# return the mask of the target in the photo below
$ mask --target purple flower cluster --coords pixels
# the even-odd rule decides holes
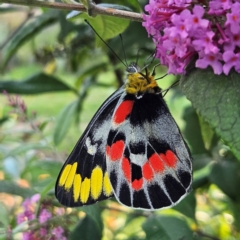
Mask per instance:
[[[144,21],[143,25],[147,30],[149,35],[153,36],[153,40],[156,45],[156,57],[160,59],[161,64],[168,66],[168,73],[179,74],[185,73],[185,68],[192,59],[197,59],[195,67],[205,69],[208,65],[212,67],[215,74],[225,73],[227,76],[232,67],[236,72],[240,73],[240,4],[237,0],[217,0],[203,1],[181,0],[150,0],[148,5],[144,6],[149,15],[144,15]]]
[[[27,231],[23,232],[23,236],[22,239],[25,240],[36,240],[40,239],[61,240],[66,240],[66,237],[64,235],[64,229],[60,226],[58,226],[54,227],[49,224],[46,223],[50,218],[51,219],[53,214],[48,209],[41,207],[38,215],[37,212],[37,207],[39,203],[40,198],[40,194],[36,194],[29,198],[25,199],[23,203],[22,202],[23,211],[17,215],[17,223],[20,224],[24,222],[28,223],[29,228],[33,230],[25,230]],[[44,223],[45,223],[47,224],[45,226]]]

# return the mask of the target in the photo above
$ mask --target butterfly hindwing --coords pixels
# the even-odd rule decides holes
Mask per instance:
[[[106,161],[105,150],[106,142],[110,126],[112,115],[119,98],[122,94],[122,89],[119,89],[107,99],[96,113],[65,163],[58,177],[55,189],[56,196],[60,203],[66,206],[79,206],[91,204],[95,202],[109,198],[113,195],[111,186],[106,168]]]
[[[112,117],[112,125],[108,137],[106,150],[107,164],[107,168],[116,199],[123,204],[130,207],[152,210],[167,207],[174,205],[178,202],[190,191],[192,178],[191,157],[187,147],[176,124],[169,111],[162,97],[161,93],[151,91],[141,95],[131,94],[127,94],[120,98]]]

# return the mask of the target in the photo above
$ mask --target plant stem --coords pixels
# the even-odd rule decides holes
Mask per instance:
[[[88,12],[88,11],[84,6],[84,5],[76,3],[77,4],[70,4],[55,2],[49,2],[34,0],[0,0],[0,3],[3,3],[12,4],[24,6],[39,7],[52,8],[56,9],[69,10],[75,10],[79,11]],[[110,8],[104,8],[94,4],[92,4],[91,7],[91,13],[94,17],[95,16],[99,14],[104,15],[117,17],[127,19],[134,21],[142,22],[143,21],[142,16],[142,14],[126,11]]]

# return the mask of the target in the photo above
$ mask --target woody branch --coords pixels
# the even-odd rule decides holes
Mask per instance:
[[[134,21],[142,22],[143,21],[142,16],[141,14],[133,12],[126,11],[110,8],[101,7],[97,5],[91,3],[91,7],[92,8],[88,9],[82,4],[80,4],[76,2],[69,3],[49,2],[34,0],[28,1],[30,0],[0,0],[0,3],[4,3],[18,5],[32,7],[41,7],[58,9],[67,10],[73,10],[91,13],[92,16],[100,15],[104,15],[117,17],[127,19]]]

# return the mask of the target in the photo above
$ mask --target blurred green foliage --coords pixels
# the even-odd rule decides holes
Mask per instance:
[[[240,239],[240,192],[238,188],[240,184],[239,146],[238,142],[240,128],[233,123],[240,121],[238,82],[233,76],[227,83],[225,79],[214,79],[199,72],[193,77],[183,79],[180,87],[192,102],[194,109],[178,87],[172,88],[165,98],[172,113],[190,147],[193,157],[194,180],[192,193],[174,208],[151,212],[134,210],[121,206],[113,199],[82,208],[70,209],[61,207],[54,196],[54,185],[62,165],[71,150],[94,113],[104,100],[125,81],[124,66],[108,48],[96,36],[90,27],[83,21],[87,17],[96,30],[108,43],[123,61],[125,61],[121,41],[117,34],[122,33],[124,47],[128,63],[134,61],[139,57],[139,65],[143,66],[148,58],[154,51],[154,46],[141,24],[111,17],[99,16],[93,19],[84,14],[70,13],[73,18],[67,19],[68,12],[57,10],[43,9],[13,8],[9,6],[1,13],[0,42],[1,55],[0,98],[0,239],[23,239],[24,233],[33,232],[32,239],[40,234],[40,230],[47,224],[45,239],[57,239],[56,227],[61,226],[67,239],[142,239],[153,240],[164,239],[168,240],[187,239],[223,239],[229,240]],[[23,203],[37,192],[42,196],[37,205],[33,205],[31,210],[36,219],[19,224],[19,217],[25,207]],[[144,7],[144,1],[111,1],[135,12],[140,12]],[[36,220],[43,209],[47,209],[52,215],[45,225]],[[164,90],[174,81],[174,76],[169,76],[158,82]],[[158,68],[157,73],[160,78],[167,70],[163,68]],[[234,153],[230,152],[230,146]]]

